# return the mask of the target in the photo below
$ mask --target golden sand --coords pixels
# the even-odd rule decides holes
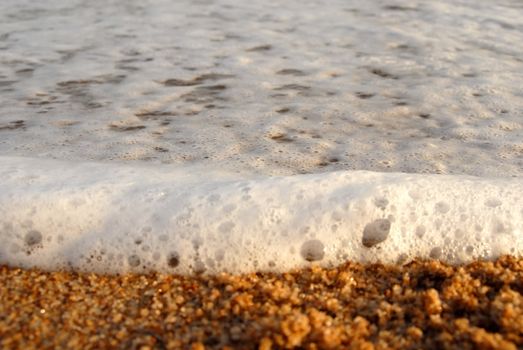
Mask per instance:
[[[0,267],[0,349],[47,349],[62,348],[85,349],[275,349],[284,348],[321,349],[420,349],[523,349],[523,259],[504,257],[495,262],[478,262],[456,268],[436,261],[417,261],[404,266],[367,265],[351,263],[332,269],[311,268],[282,274],[260,273],[237,276],[230,275],[189,277],[156,274],[115,276],[61,272],[52,273]]]

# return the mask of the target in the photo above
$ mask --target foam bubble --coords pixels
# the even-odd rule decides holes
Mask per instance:
[[[445,202],[441,201],[441,202],[436,203],[435,207],[435,211],[438,213],[442,214],[446,214],[450,209],[450,205]]]
[[[131,255],[127,259],[129,266],[134,267],[136,267],[140,265],[141,261],[139,256],[135,254]]]
[[[310,262],[314,261],[318,261],[322,260],[325,254],[324,250],[325,248],[323,243],[319,240],[310,240],[305,242],[302,246],[300,251],[301,255],[305,260]]]
[[[485,203],[485,205],[489,207],[494,208],[501,206],[502,202],[499,199],[495,198],[489,198]]]
[[[42,241],[42,234],[38,231],[34,230],[30,230],[24,237],[24,241],[27,246],[32,247],[41,243]]]
[[[175,268],[179,265],[180,261],[180,259],[177,253],[170,253],[167,258],[167,265],[171,268]]]
[[[386,240],[389,234],[391,227],[391,221],[387,219],[378,219],[371,222],[366,225],[363,232],[362,243],[364,246],[369,248],[374,246]]]
[[[435,247],[431,249],[429,254],[430,258],[437,259],[441,257],[442,253],[442,248],[440,247]]]

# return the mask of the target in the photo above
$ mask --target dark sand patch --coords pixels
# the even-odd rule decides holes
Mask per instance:
[[[307,73],[301,70],[295,69],[283,69],[276,72],[277,75],[281,75],[300,76],[306,76],[307,74]]]
[[[159,82],[164,85],[169,87],[172,86],[176,86],[180,87],[200,85],[206,82],[210,81],[214,81],[231,78],[235,76],[230,74],[209,73],[201,75],[189,80],[178,79],[174,78],[175,79],[169,79]]]
[[[282,133],[278,133],[278,134],[269,135],[269,138],[275,141],[282,143],[286,143],[293,142],[294,140],[286,134]]]
[[[361,99],[368,99],[373,97],[376,95],[373,93],[357,92],[356,91],[356,96],[360,98]]]
[[[295,91],[303,91],[310,90],[310,87],[305,85],[295,84],[287,84],[282,86],[274,88],[273,90],[278,91],[292,90]]]
[[[156,110],[152,111],[143,111],[135,113],[136,114],[134,115],[142,120],[156,120],[165,117],[177,116],[178,112],[168,111],[161,111]]]
[[[109,123],[109,128],[114,131],[121,132],[132,131],[145,129],[147,127],[144,125],[129,125],[118,123],[111,123],[110,125]]]
[[[391,79],[395,80],[399,79],[399,77],[384,70],[380,68],[369,68],[369,71],[373,74],[382,78],[387,79]]]
[[[13,121],[3,124],[0,123],[0,130],[8,130],[25,129],[26,125],[24,120],[16,120],[14,121]]]
[[[272,49],[272,45],[266,44],[267,45],[262,45],[253,47],[246,50],[248,52],[255,52],[264,51],[268,51]]]
[[[277,108],[276,112],[282,114],[290,112],[290,108],[286,107],[283,107],[278,109]]]

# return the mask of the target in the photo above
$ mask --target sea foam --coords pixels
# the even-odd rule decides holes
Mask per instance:
[[[522,73],[523,7],[520,1],[441,0],[437,1],[297,0],[234,1],[230,0],[156,0],[152,2],[111,1],[104,4],[79,0],[1,0],[0,9],[0,263],[17,266],[109,272],[156,270],[177,273],[271,270],[283,270],[312,264],[333,265],[349,260],[403,263],[415,257],[439,259],[455,263],[507,254],[522,255],[523,117]]]
[[[202,167],[142,166],[81,162],[69,162],[0,156],[0,262],[16,266],[55,269],[67,268],[108,273],[152,270],[185,274],[228,272],[238,273],[260,270],[281,271],[316,264],[330,266],[350,260],[365,262],[404,263],[413,258],[435,258],[455,264],[478,259],[491,259],[503,254],[523,255],[523,181],[519,179],[485,179],[466,176],[425,175],[347,171],[305,175],[248,178],[211,171]]]

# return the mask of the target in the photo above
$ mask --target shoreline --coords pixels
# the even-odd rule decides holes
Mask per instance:
[[[222,349],[268,349],[300,347],[306,349],[341,348],[369,349],[392,348],[444,348],[515,349],[523,347],[523,258],[504,256],[495,261],[478,261],[462,266],[452,266],[436,261],[415,261],[404,266],[373,264],[368,265],[350,262],[335,268],[312,267],[285,273],[256,273],[240,275],[196,276],[192,277],[160,274],[112,276],[69,272],[46,272],[0,266],[0,347],[4,349],[23,348],[41,348]]]

